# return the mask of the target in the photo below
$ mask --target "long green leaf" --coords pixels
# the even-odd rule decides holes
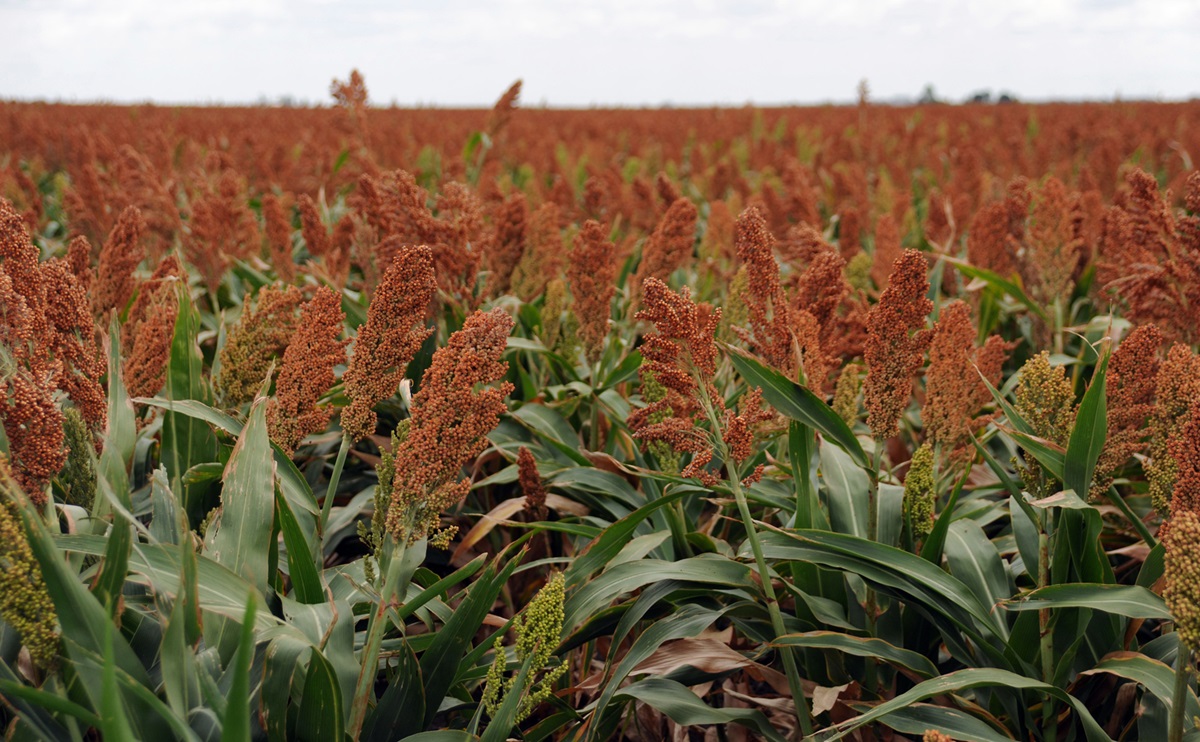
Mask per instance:
[[[185,508],[194,524],[203,517],[206,504],[199,499],[201,492],[200,487],[182,487],[182,477],[194,464],[211,462],[216,459],[215,439],[207,425],[185,414],[168,409],[163,419],[161,460],[169,472],[173,486],[184,499]],[[185,286],[180,286],[177,291],[179,308],[170,353],[163,395],[173,403],[191,400],[208,402],[208,394],[203,372],[203,361],[196,339],[199,328],[199,321]]]
[[[122,380],[121,347],[121,327],[115,315],[109,328],[108,368],[108,394],[107,427],[105,435],[105,454],[111,449],[121,463],[121,468],[125,470],[133,456],[137,435],[135,411],[131,404]]]
[[[250,700],[251,700],[250,673],[255,651],[255,633],[254,629],[257,604],[255,596],[251,593],[246,604],[237,651],[232,662],[232,680],[222,725],[222,739],[234,742],[249,742],[251,733]]]
[[[672,614],[650,625],[638,637],[612,673],[604,678],[603,690],[596,704],[596,715],[603,714],[626,678],[635,670],[638,664],[646,660],[665,642],[695,636],[719,619],[724,611],[715,611],[696,604],[687,604]],[[589,739],[602,726],[593,721],[589,728]]]
[[[338,678],[330,662],[316,649],[309,656],[309,665],[304,684],[297,735],[300,740],[323,742],[327,740],[341,740],[344,736],[344,706]]]
[[[721,585],[752,590],[754,586],[748,565],[715,555],[703,555],[674,562],[650,559],[619,564],[586,583],[566,600],[564,626],[569,631],[620,596],[654,582],[670,579],[713,585]]]
[[[566,569],[564,575],[568,585],[578,584],[612,560],[630,540],[640,524],[655,511],[683,497],[687,490],[675,490],[639,508],[627,516],[609,526],[576,557]]]
[[[239,574],[263,593],[267,591],[272,576],[267,573],[274,515],[275,466],[265,420],[266,398],[259,398],[252,406],[247,424],[240,436],[226,467],[221,498],[222,508],[219,520],[210,526],[208,554],[213,560]]]
[[[316,558],[309,549],[309,544],[290,504],[280,490],[276,490],[275,502],[281,530],[287,551],[287,561],[294,594],[300,602],[312,604],[325,602],[326,598],[321,576],[316,567]]]
[[[1116,652],[1105,657],[1095,667],[1079,674],[1086,675],[1101,673],[1110,673],[1139,683],[1160,700],[1169,708],[1175,703],[1174,692],[1175,670],[1166,664],[1136,652]],[[1186,706],[1185,719],[1194,719],[1200,716],[1200,702],[1189,684],[1185,700]]]
[[[421,657],[421,673],[425,683],[426,707],[423,721],[416,725],[420,730],[433,719],[459,671],[459,664],[487,615],[500,591],[520,562],[520,558],[509,558],[501,567],[498,558],[473,585],[448,622],[436,633],[434,640]]]
[[[938,669],[929,659],[917,652],[895,646],[881,639],[870,637],[859,637],[830,631],[815,631],[801,634],[791,634],[785,635],[772,642],[773,645],[835,650],[856,656],[878,658],[926,678],[938,675]]]
[[[1096,368],[1088,388],[1079,405],[1067,448],[1063,474],[1063,483],[1066,488],[1072,489],[1082,497],[1086,497],[1091,488],[1094,469],[1107,440],[1106,395],[1106,385],[1105,380],[1109,354],[1105,353]]]
[[[1030,298],[1019,285],[991,271],[970,264],[963,260],[947,256],[943,260],[953,265],[962,273],[968,277],[980,280],[1004,293],[1009,295],[1044,320],[1050,320],[1044,308]]]
[[[1049,586],[1028,593],[1020,599],[1003,603],[1004,607],[1012,611],[1037,610],[1045,608],[1084,608],[1098,610],[1134,619],[1156,619],[1171,620],[1171,614],[1162,598],[1144,587],[1133,585],[1119,585],[1075,583]]]
[[[761,388],[765,400],[782,414],[805,424],[819,432],[828,440],[849,454],[857,465],[869,469],[870,464],[859,442],[843,419],[819,397],[811,391],[765,365],[745,351],[731,346],[726,346],[728,356],[736,369],[749,385]]]
[[[1028,690],[1047,694],[1067,704],[1074,710],[1082,725],[1086,739],[1090,742],[1112,742],[1082,702],[1059,688],[1028,677],[1004,670],[991,668],[981,669],[972,668],[958,671],[925,681],[906,692],[876,706],[868,712],[836,726],[836,734],[825,738],[825,742],[833,742],[844,737],[854,730],[866,724],[877,721],[891,713],[908,707],[920,701],[937,696],[978,687],[990,687],[1007,688],[1015,691]]]
[[[103,665],[100,712],[101,721],[100,730],[104,739],[116,742],[133,742],[136,738],[126,715],[126,708],[122,703],[120,691],[117,680],[117,665],[114,653],[114,642],[113,635],[115,629],[110,621],[105,621],[103,628],[104,635],[103,644]]]
[[[255,588],[237,574],[207,557],[201,556],[196,559],[196,588],[197,602],[202,610],[212,615],[241,620],[246,601]],[[161,545],[142,544],[135,549],[130,558],[130,570],[141,578],[131,576],[129,581],[149,584],[155,591],[175,598],[181,589],[180,576],[184,568],[179,556],[180,548]],[[106,540],[101,537],[86,535],[60,535],[52,538],[50,542],[65,550],[94,555],[103,555]],[[259,630],[266,630],[280,625],[280,621],[268,612],[257,612],[256,619]],[[80,584],[80,589],[87,595],[86,590]]]
[[[1009,742],[1014,738],[1010,735],[997,730],[984,721],[962,710],[929,704],[918,703],[886,715],[879,722],[903,734],[912,735],[914,739],[919,739],[926,731],[933,729],[941,732],[960,742]],[[866,704],[850,703],[855,710],[866,711],[871,707]]]

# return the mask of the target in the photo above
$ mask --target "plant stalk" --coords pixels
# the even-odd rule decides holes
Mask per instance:
[[[378,662],[384,633],[388,622],[387,611],[407,571],[409,577],[424,556],[424,541],[418,542],[421,548],[409,549],[407,543],[388,536],[392,546],[391,553],[377,607],[370,617],[363,649],[361,666],[351,710],[350,725],[348,731],[351,739],[359,739],[369,702],[373,695],[373,687],[378,671]]]
[[[1151,533],[1145,522],[1134,513],[1132,509],[1120,494],[1114,486],[1110,486],[1107,494],[1111,502],[1122,512],[1144,541],[1148,547],[1153,548],[1157,545],[1158,541]]]
[[[327,524],[348,453],[353,444],[348,433],[343,432],[342,438],[332,474],[328,483],[325,497],[323,501],[318,528],[318,532],[323,538],[326,525]]]
[[[885,443],[884,439],[876,437],[871,469],[868,482],[868,510],[867,539],[873,543],[878,541],[878,498],[879,480]],[[877,605],[877,597],[873,588],[867,584],[864,609],[868,636],[875,636],[875,628]],[[866,658],[864,685],[868,692],[877,693],[876,663],[870,658]]]
[[[786,631],[778,601],[747,499],[742,489],[736,468],[726,451],[722,451],[731,488],[742,520],[744,525],[767,601],[768,611],[774,632],[779,637],[785,636]],[[801,731],[805,738],[812,734],[812,723],[808,703],[804,696],[793,648],[781,646],[780,650]]]
[[[1177,630],[1179,637],[1179,644],[1175,670],[1175,679],[1170,711],[1168,734],[1168,742],[1182,742],[1183,736],[1184,719],[1186,714],[1186,704],[1191,661],[1191,651]]]
[[[1038,610],[1040,657],[1043,681],[1048,684],[1052,684],[1054,679],[1053,652],[1053,636],[1050,624],[1052,616],[1049,607]],[[1038,589],[1050,586],[1050,554],[1049,543],[1050,513],[1046,512],[1039,530]],[[1043,702],[1043,741],[1052,742],[1056,739],[1057,725],[1054,699],[1047,695]]]

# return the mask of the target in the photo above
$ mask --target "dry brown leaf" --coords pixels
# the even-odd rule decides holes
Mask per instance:
[[[826,712],[832,709],[837,702],[840,696],[849,686],[849,683],[844,685],[833,687],[828,687],[818,686],[814,688],[812,695],[812,714],[815,716]]]
[[[463,555],[497,526],[511,524],[510,517],[523,510],[525,506],[525,497],[521,496],[503,501],[482,517],[464,536],[451,557],[451,562],[457,564]],[[587,507],[560,495],[548,493],[546,497],[546,506],[557,512],[583,517],[590,511]]]

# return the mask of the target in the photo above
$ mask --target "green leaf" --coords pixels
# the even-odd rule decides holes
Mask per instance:
[[[869,637],[859,637],[835,632],[821,631],[785,635],[772,642],[772,645],[821,649],[832,649],[856,656],[878,658],[925,678],[933,677],[939,674],[937,667],[926,657],[917,652],[897,647],[881,639]]]
[[[121,327],[115,314],[110,323],[108,361],[108,394],[107,427],[105,435],[105,454],[111,448],[118,457],[124,471],[133,456],[137,435],[135,411],[130,401],[122,380],[120,331]]]
[[[1164,663],[1136,652],[1116,652],[1105,657],[1093,668],[1079,674],[1088,675],[1100,673],[1110,673],[1139,683],[1160,700],[1169,708],[1173,705],[1175,670]],[[1186,699],[1185,719],[1193,719],[1200,716],[1200,702],[1189,684]]]
[[[733,708],[713,708],[704,703],[694,692],[678,682],[664,678],[650,678],[620,689],[615,696],[640,701],[663,713],[682,726],[736,723],[751,729],[772,742],[784,742],[785,738],[774,729],[764,714],[757,710]]]
[[[255,588],[237,574],[207,557],[196,557],[196,593],[200,608],[209,614],[237,620],[242,617],[246,601]],[[183,567],[179,555],[182,548],[172,546],[141,544],[132,552],[130,559],[130,570],[142,578],[130,577],[129,581],[149,584],[155,592],[175,598],[181,589],[180,578]],[[85,554],[100,555],[104,552],[106,538],[88,535],[58,535],[50,541],[64,550]],[[268,612],[256,613],[257,628],[264,630],[279,626],[281,622]],[[76,578],[75,583],[85,595],[89,595]],[[92,603],[98,607],[93,598]]]
[[[198,400],[185,400],[175,401],[161,397],[142,397],[134,399],[136,403],[168,410],[181,414],[196,420],[204,421],[233,436],[239,436],[244,426],[239,420]]]
[[[869,479],[867,473],[863,468],[856,466],[850,456],[843,449],[833,446],[819,446],[820,474],[825,485],[830,524],[833,531],[865,538],[867,534],[868,517]]]
[[[568,585],[574,586],[608,564],[630,540],[640,524],[656,510],[672,503],[687,494],[688,490],[676,490],[642,506],[632,513],[609,526],[576,557],[565,570],[564,575]]]
[[[270,583],[271,575],[267,573],[274,515],[275,465],[265,420],[266,398],[259,398],[252,406],[247,424],[234,448],[226,468],[221,496],[222,503],[220,517],[209,527],[207,553],[213,560],[239,574],[265,595]]]
[[[257,602],[255,595],[251,593],[246,603],[238,647],[231,664],[233,675],[222,725],[222,740],[228,740],[232,742],[249,742],[251,734],[250,713],[251,688],[250,683],[250,672],[255,652],[255,617]]]
[[[64,714],[77,719],[87,726],[99,728],[101,723],[100,717],[83,707],[59,695],[25,685],[18,681],[7,664],[0,663],[0,670],[5,676],[0,681],[0,691],[6,702],[12,706],[18,717],[37,729],[45,737],[51,739],[70,739],[65,729],[55,723],[45,712],[49,711],[59,715]],[[48,725],[55,724],[54,728]]]
[[[407,642],[402,639],[399,651],[395,653],[398,664],[391,682],[372,713],[368,716],[361,738],[367,742],[390,742],[397,739],[412,739],[412,736],[405,736],[405,730],[413,728],[413,720],[422,718],[425,712],[425,692],[419,664],[413,651]]]
[[[455,610],[450,619],[435,635],[434,640],[421,656],[421,673],[425,683],[426,703],[424,721],[417,724],[418,729],[431,722],[460,670],[460,662],[504,585],[520,562],[520,558],[509,558],[502,563],[498,557],[470,589],[466,597]]]
[[[261,709],[269,739],[273,742],[282,742],[294,738],[295,730],[289,731],[289,701],[294,694],[300,694],[302,687],[296,688],[303,668],[303,661],[314,651],[310,643],[305,639],[290,634],[278,636],[272,639],[264,654],[263,677],[261,695]]]
[[[163,418],[161,460],[169,472],[173,486],[182,497],[190,519],[196,524],[205,515],[206,503],[200,499],[202,490],[197,487],[181,487],[181,478],[194,464],[210,462],[216,459],[215,439],[211,431],[204,423],[169,408]],[[191,400],[208,402],[208,393],[203,374],[203,361],[196,339],[199,328],[199,321],[185,286],[177,289],[179,308],[170,352],[164,396],[173,403]]]
[[[1109,354],[1105,353],[1095,371],[1088,387],[1079,405],[1067,448],[1063,474],[1064,487],[1073,490],[1082,497],[1086,497],[1091,488],[1094,469],[1104,447],[1107,437],[1106,398],[1106,384],[1105,380]]]
[[[480,739],[475,735],[459,730],[436,730],[407,736],[403,738],[405,742],[476,742]]]
[[[974,266],[963,260],[947,256],[943,260],[953,265],[963,274],[971,278],[980,280],[1013,298],[1044,320],[1050,321],[1046,311],[1029,297],[1018,284],[1006,279],[991,271]]]
[[[733,365],[750,386],[761,388],[765,400],[779,412],[812,428],[850,455],[856,464],[867,470],[871,465],[859,442],[843,419],[819,397],[811,391],[765,365],[743,350],[726,345],[725,348]]]
[[[337,676],[330,662],[315,647],[309,657],[309,665],[304,684],[298,727],[298,739],[322,742],[329,740],[340,740],[345,736],[343,699]]]
[[[1133,585],[1118,585],[1073,583],[1045,587],[1027,593],[1021,599],[1005,602],[1004,607],[1012,611],[1037,610],[1045,608],[1083,608],[1099,610],[1133,619],[1156,619],[1171,620],[1171,614],[1162,598],[1144,587]]]
[[[1064,472],[1066,464],[1066,452],[1062,447],[1046,439],[1019,431],[1008,430],[1002,427],[1022,448],[1036,459],[1048,472],[1061,481],[1064,477]]]
[[[326,596],[322,581],[316,565],[316,558],[309,549],[309,545],[292,509],[290,504],[280,490],[276,490],[275,502],[281,530],[286,548],[289,573],[295,597],[302,603],[316,604],[325,602]]]
[[[1012,736],[997,730],[985,722],[962,710],[929,704],[918,703],[884,716],[878,722],[904,734],[912,735],[914,739],[919,739],[926,730],[935,729],[960,742],[1011,742]],[[851,707],[864,712],[871,707],[861,703],[850,703]]]
[[[105,620],[103,627],[103,667],[100,712],[101,719],[100,730],[104,739],[119,742],[133,742],[136,738],[127,718],[125,708],[122,702],[117,679],[117,666],[114,654],[114,643],[113,634],[115,630],[111,621]]]
[[[767,530],[760,536],[766,558],[804,561],[857,574],[880,591],[915,605],[938,626],[951,652],[962,660],[975,660],[973,647],[986,653],[991,660],[1011,667],[1016,662],[1003,639],[1004,630],[997,619],[966,585],[927,560],[896,548],[848,535],[814,530],[783,531],[762,523]]]
[[[548,443],[581,467],[589,468],[593,466],[590,460],[579,450],[580,444],[579,436],[564,417],[555,410],[542,404],[531,403],[524,405],[512,413],[512,417],[520,421],[537,433]]]
[[[125,471],[121,470],[118,479],[124,484],[115,491],[106,477],[98,478],[96,484],[105,501],[110,504],[108,511],[112,513],[113,521],[108,536],[104,559],[93,584],[93,592],[96,596],[97,601],[108,606],[114,618],[119,610],[120,597],[126,578],[130,551],[133,539],[133,525],[125,516],[132,508],[127,479],[123,476]]]
[[[937,696],[978,687],[990,687],[1007,688],[1014,691],[1030,690],[1048,694],[1072,707],[1082,725],[1088,742],[1112,742],[1083,703],[1060,688],[1006,670],[990,668],[984,669],[972,668],[954,672],[922,682],[910,690],[874,707],[868,712],[836,726],[836,735],[825,738],[825,742],[833,742],[844,737],[855,729],[879,720],[891,713],[907,708],[920,701]]]
[[[754,583],[750,577],[750,569],[744,564],[713,554],[706,554],[700,556],[673,562],[651,559],[619,564],[589,581],[567,598],[565,609],[564,628],[569,631],[620,596],[658,581],[672,579],[711,585],[721,585],[754,590]]]
[[[968,518],[952,521],[948,531],[944,551],[951,574],[960,580],[989,608],[997,605],[1011,597],[1013,591],[1004,562],[995,546],[977,522]],[[1003,636],[1008,635],[1006,623],[999,621]]]

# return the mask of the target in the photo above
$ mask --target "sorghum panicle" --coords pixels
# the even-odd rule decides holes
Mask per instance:
[[[927,297],[929,286],[925,256],[915,250],[906,250],[894,265],[888,285],[877,304],[870,310],[867,320],[867,340],[864,355],[868,370],[864,388],[864,403],[868,412],[867,423],[877,440],[890,438],[899,432],[899,420],[911,397],[913,377],[922,366],[924,353],[932,338],[930,331],[924,328],[927,316],[932,309],[932,303]]]
[[[306,436],[324,429],[333,413],[328,405],[317,406],[318,399],[335,383],[334,367],[346,362],[345,341],[340,339],[344,318],[339,294],[326,286],[318,288],[315,297],[301,307],[299,324],[284,353],[282,366],[276,383],[276,395],[267,408],[268,425],[271,438],[290,455]]]
[[[413,398],[406,436],[394,453],[395,469],[387,527],[397,540],[411,542],[437,532],[440,512],[462,500],[470,486],[470,478],[459,478],[462,467],[487,447],[487,434],[495,427],[506,408],[505,399],[514,386],[502,381],[509,364],[501,361],[514,320],[500,308],[485,313],[477,310],[449,339],[446,346],[438,349],[422,378],[420,387]]]
[[[580,331],[589,360],[595,361],[599,356],[608,333],[612,298],[616,292],[617,263],[614,243],[608,240],[602,226],[594,220],[588,220],[575,238],[575,246],[569,257],[567,276],[575,304],[575,313],[580,319]]]
[[[253,310],[248,302],[243,305],[243,314],[231,329],[220,354],[220,373],[216,381],[225,405],[231,407],[238,407],[251,400],[264,381],[272,360],[284,354],[299,325],[298,310],[304,302],[303,292],[295,286],[282,287],[264,286],[255,297]]]
[[[354,342],[353,353],[343,379],[346,394],[351,403],[342,410],[342,428],[355,441],[375,433],[377,418],[372,408],[384,399],[395,394],[409,362],[434,330],[425,326],[425,318],[436,291],[436,285],[431,250],[424,246],[401,248],[386,272],[369,304],[366,322],[359,330]]]

